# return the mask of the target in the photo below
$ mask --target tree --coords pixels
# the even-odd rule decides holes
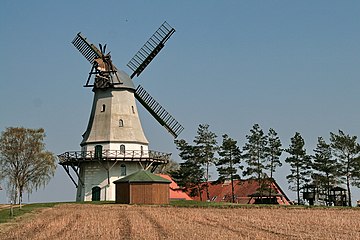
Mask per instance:
[[[288,187],[292,190],[296,190],[297,194],[297,200],[299,205],[300,201],[300,190],[302,186],[310,181],[309,178],[311,171],[311,159],[306,153],[306,149],[304,148],[305,144],[304,140],[300,134],[300,133],[296,132],[294,137],[291,138],[291,143],[288,149],[284,150],[291,155],[285,159],[286,163],[290,164],[290,169],[291,173],[286,177],[289,183],[295,185]]]
[[[22,127],[16,128],[10,127],[3,131],[0,137],[0,171],[7,181],[10,194],[13,201],[21,203],[24,190],[31,194],[33,189],[37,190],[40,186],[45,186],[54,174],[56,169],[56,160],[54,155],[50,152],[45,150],[45,145],[43,142],[45,137],[45,133],[44,129],[27,129]]]
[[[314,154],[312,157],[313,160],[312,167],[315,172],[313,178],[320,182],[320,184],[324,187],[326,194],[327,203],[329,206],[330,200],[330,191],[331,187],[335,184],[338,174],[338,169],[339,165],[336,160],[332,155],[332,150],[330,144],[327,144],[322,137],[318,137],[318,141],[316,149],[314,149]]]
[[[343,179],[345,179],[348,195],[348,205],[352,207],[351,200],[351,192],[350,185],[357,185],[357,179],[360,169],[360,145],[356,142],[357,138],[356,136],[345,135],[343,131],[339,130],[339,134],[330,133],[330,137],[331,147],[333,149],[334,155],[337,159],[339,163],[339,169]]]
[[[218,149],[216,138],[217,137],[215,133],[211,132],[209,129],[209,125],[207,124],[200,124],[197,131],[197,136],[195,136],[194,142],[198,152],[199,156],[198,161],[199,159],[200,163],[204,166],[206,172],[205,175],[205,185],[207,197],[207,200],[210,200],[209,191],[208,192],[209,171],[209,167],[213,164],[214,164],[216,160],[215,155]]]
[[[242,157],[243,157],[247,164],[246,170],[243,173],[244,176],[250,176],[256,179],[259,185],[260,194],[261,196],[264,188],[264,181],[263,183],[266,158],[267,135],[266,137],[258,124],[254,124],[253,128],[250,131],[250,135],[245,135],[248,141],[243,148],[244,153]]]
[[[268,162],[267,160],[268,163],[266,167],[269,170],[270,174],[270,180],[269,185],[271,185],[273,181],[273,174],[275,171],[277,167],[281,167],[282,165],[280,158],[281,155],[283,150],[281,147],[282,145],[280,139],[277,135],[276,131],[270,127],[267,137],[266,155]],[[271,199],[271,191],[272,193],[270,186],[269,187],[269,196]]]
[[[198,159],[199,154],[197,149],[195,146],[189,145],[186,141],[182,139],[183,140],[176,140],[174,141],[176,145],[178,150],[180,151],[179,156],[186,162],[180,163],[180,169],[170,172],[170,174],[174,180],[178,183],[178,185],[185,188],[185,189],[190,191],[190,196],[194,196],[198,195],[201,202],[202,198],[202,194],[204,177],[204,170]]]
[[[241,152],[238,146],[236,141],[229,137],[228,135],[224,134],[223,137],[223,141],[218,152],[220,157],[216,164],[219,176],[217,182],[223,182],[226,180],[230,180],[232,189],[232,202],[235,203],[234,186],[234,179],[240,179],[240,177],[237,173],[237,168],[240,163],[241,159]],[[240,170],[244,167],[240,166]]]
[[[177,162],[171,159],[170,159],[168,163],[162,167],[158,167],[154,172],[154,173],[169,174],[172,172],[179,170],[180,166]]]

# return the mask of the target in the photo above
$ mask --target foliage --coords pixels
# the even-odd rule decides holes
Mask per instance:
[[[21,203],[24,190],[30,194],[34,188],[36,190],[40,187],[46,185],[54,174],[56,169],[56,163],[54,155],[50,152],[45,150],[45,145],[43,142],[45,135],[44,129],[28,129],[22,127],[18,128],[8,128],[2,132],[0,139],[0,168],[2,175],[7,180],[9,193],[13,201]]]
[[[243,153],[244,151],[243,157],[248,165],[243,173],[244,176],[254,176],[257,180],[261,180],[263,176],[263,172],[265,168],[266,156],[266,152],[267,138],[258,124],[255,124],[250,131],[250,135],[245,135],[248,141],[243,148]]]
[[[334,155],[338,161],[339,165],[339,170],[342,178],[346,183],[348,194],[348,205],[351,206],[351,191],[350,186],[351,184],[356,185],[359,187],[358,183],[360,167],[360,145],[356,142],[357,138],[356,136],[345,135],[343,131],[339,130],[338,134],[330,133],[330,137],[331,147],[333,150]]]
[[[169,174],[175,171],[179,170],[180,166],[177,162],[171,159],[170,159],[168,163],[161,168],[160,167],[156,168],[156,171],[155,169],[154,173]]]
[[[323,138],[319,136],[316,149],[314,149],[314,154],[312,157],[313,160],[312,167],[315,172],[313,174],[313,179],[317,186],[321,187],[325,190],[326,194],[327,204],[330,205],[330,190],[335,183],[339,174],[338,169],[339,165],[336,160],[332,155],[332,150],[330,144],[327,144]]]
[[[209,180],[209,167],[216,162],[215,154],[218,149],[216,138],[217,137],[215,133],[211,132],[209,129],[209,125],[207,124],[200,124],[198,127],[197,134],[195,137],[194,142],[196,147],[199,155],[198,157],[199,163],[203,165],[205,169],[205,176],[207,199],[208,200],[210,199],[207,185]]]
[[[266,167],[267,155],[267,137],[262,130],[258,124],[254,124],[253,128],[250,131],[250,135],[246,135],[248,142],[244,144],[243,151],[243,158],[248,165],[243,173],[244,176],[249,176],[256,179],[259,186],[258,190],[261,197],[268,188],[269,184],[268,183],[268,179],[264,171]]]
[[[284,150],[291,155],[285,159],[286,163],[290,164],[290,168],[291,174],[287,175],[288,183],[293,184],[289,188],[297,192],[297,200],[300,204],[300,190],[302,186],[310,181],[309,177],[311,172],[311,161],[310,157],[306,153],[306,149],[304,148],[305,144],[304,140],[300,134],[300,133],[296,132],[294,137],[291,138],[291,143],[288,149]]]
[[[280,162],[280,157],[283,151],[281,147],[282,145],[279,137],[274,129],[270,128],[268,133],[267,136],[267,140],[266,153],[267,163],[266,168],[269,170],[270,174],[270,179],[269,183],[270,185],[273,181],[273,174],[275,171],[277,167],[281,167],[282,165],[281,160]],[[270,198],[272,192],[270,188],[269,189]]]
[[[198,159],[199,153],[198,155],[197,147],[190,145],[184,140],[174,140],[178,150],[180,151],[179,156],[186,162],[180,163],[180,169],[170,172],[170,174],[175,181],[176,181],[178,185],[185,188],[185,189],[190,191],[190,196],[194,196],[198,195],[201,200],[201,195],[203,188],[204,174],[204,170]]]
[[[238,146],[236,141],[231,138],[225,133],[223,136],[223,141],[218,153],[220,157],[216,164],[219,176],[217,181],[222,182],[226,180],[230,180],[232,188],[232,202],[235,203],[234,186],[234,179],[240,179],[240,177],[237,173],[237,169],[239,166],[241,159],[241,152]],[[240,170],[244,167],[240,166]]]

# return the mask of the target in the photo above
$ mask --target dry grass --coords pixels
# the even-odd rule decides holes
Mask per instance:
[[[26,218],[4,233],[0,233],[0,239],[140,239],[266,239],[360,239],[360,211],[352,209],[334,209],[328,208],[324,209],[286,208],[238,208],[234,209],[204,208],[187,208],[144,206],[135,206],[108,204],[104,205],[72,204],[64,204],[51,208],[45,209],[31,218]]]

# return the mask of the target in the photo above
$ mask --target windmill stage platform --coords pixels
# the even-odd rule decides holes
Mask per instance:
[[[111,169],[116,163],[121,162],[137,162],[141,165],[143,169],[151,169],[152,172],[160,165],[164,165],[168,163],[171,157],[171,153],[166,153],[150,150],[146,151],[132,150],[127,150],[124,152],[116,150],[103,150],[102,152],[88,151],[71,151],[58,155],[59,160],[59,164],[63,166],[64,169],[77,188],[78,186],[77,182],[75,181],[70,173],[70,168],[74,171],[78,178],[78,181],[81,181],[80,174],[79,176],[81,163],[96,162],[102,164],[106,170]]]

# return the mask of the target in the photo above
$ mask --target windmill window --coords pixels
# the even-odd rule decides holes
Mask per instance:
[[[119,127],[123,127],[124,125],[123,120],[121,118],[119,121]]]
[[[141,154],[142,156],[143,154],[143,146],[140,146]]]
[[[101,112],[105,112],[106,106],[104,103],[101,108]]]
[[[125,145],[120,145],[120,152],[121,154],[125,154]]]
[[[121,164],[120,169],[120,176],[126,176],[126,165],[125,164]]]
[[[132,113],[135,114],[134,106],[131,106],[132,110]]]

